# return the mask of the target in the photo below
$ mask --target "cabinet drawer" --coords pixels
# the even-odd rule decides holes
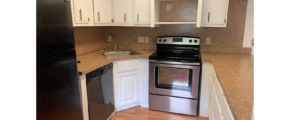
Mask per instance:
[[[213,65],[211,65],[212,70],[212,74],[216,77],[217,77],[214,69]]]
[[[214,120],[219,120],[221,116],[221,111],[220,107],[218,103],[217,96],[215,95],[214,99],[213,97],[214,101],[213,100],[214,103],[213,104],[214,107],[213,110],[214,108],[213,113]]]
[[[118,74],[120,72],[130,71],[134,70],[138,70],[138,65],[139,67],[138,62],[138,60],[131,60],[129,61],[123,61],[117,62],[117,70]]]
[[[216,84],[215,91],[216,93],[219,106],[221,106],[221,110],[222,108],[222,102],[224,94],[221,88],[221,86],[218,80],[216,78]]]
[[[233,116],[227,102],[225,97],[221,97],[223,98],[222,103],[222,115],[224,120],[234,120]]]
[[[210,77],[211,88],[213,89],[214,93],[216,93],[216,89],[215,91],[216,85],[215,86],[216,82],[215,81],[217,80],[213,79],[213,77]],[[216,77],[214,77],[214,78],[215,78]]]

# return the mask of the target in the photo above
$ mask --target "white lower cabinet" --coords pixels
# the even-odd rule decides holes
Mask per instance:
[[[147,59],[133,59],[129,60],[125,60],[117,61],[113,63],[114,86],[115,106],[115,111],[119,111],[133,107],[140,105],[142,106],[140,107],[148,107],[149,97],[148,99],[149,91],[148,92],[149,84],[149,60]]]
[[[138,102],[139,100],[138,92],[139,92],[138,88],[139,84],[138,77],[138,71],[134,71],[136,72],[129,72],[125,73],[117,74],[117,82],[118,88],[117,86],[118,98],[118,106],[121,106],[126,105],[132,103]]]
[[[202,74],[201,96],[210,96],[208,97],[201,97],[201,100],[199,101],[207,101],[202,103],[209,103],[207,104],[200,104],[200,111],[206,111],[209,113],[200,115],[201,116],[209,117],[209,120],[234,120],[233,115],[226,100],[224,91],[222,90],[222,86],[218,80],[214,69],[211,63],[207,62],[203,62]],[[203,85],[205,84],[211,84],[209,85]],[[203,92],[205,91],[210,91],[208,92]],[[205,107],[203,106],[207,106],[207,108]],[[208,110],[203,110],[206,109]]]

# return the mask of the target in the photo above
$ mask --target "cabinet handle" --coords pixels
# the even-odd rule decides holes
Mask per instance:
[[[137,23],[139,23],[139,14],[137,14]]]
[[[208,21],[209,23],[210,16],[210,12],[208,12]]]
[[[100,23],[100,12],[98,10],[98,20]]]
[[[226,23],[226,19],[224,19],[224,23]]]
[[[90,21],[90,18],[88,18],[88,21]]]
[[[124,22],[126,22],[126,13],[124,13]]]
[[[79,12],[80,12],[80,19],[82,22],[82,13],[81,8]]]

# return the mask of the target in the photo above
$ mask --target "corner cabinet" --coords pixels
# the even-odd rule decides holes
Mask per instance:
[[[115,111],[119,111],[133,107],[140,105],[142,106],[140,107],[148,107],[149,97],[149,90],[148,92],[149,84],[149,77],[148,79],[149,73],[149,60],[147,59],[130,59],[132,60],[127,60],[115,61],[113,66],[114,85],[115,107]]]
[[[227,16],[229,0],[203,0],[202,16],[201,27],[226,27],[227,21]]]

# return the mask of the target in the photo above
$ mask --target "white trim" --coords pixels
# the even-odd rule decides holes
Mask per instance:
[[[133,103],[125,105],[118,107],[117,106],[115,110],[116,112],[119,111],[127,109],[141,105],[140,104],[140,102],[136,102],[134,103]]]
[[[141,107],[148,108],[149,108],[149,103],[141,103]]]
[[[209,117],[208,114],[208,110],[201,110],[199,114],[199,116],[208,117]]]

